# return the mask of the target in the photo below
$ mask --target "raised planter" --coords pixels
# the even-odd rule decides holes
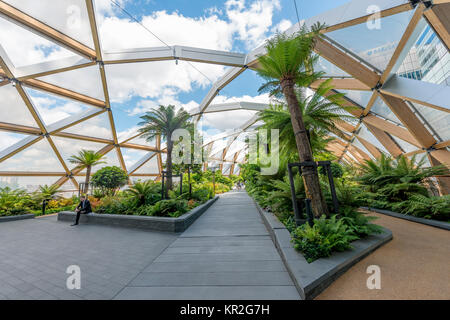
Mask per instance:
[[[367,210],[379,213],[406,220],[431,226],[434,227],[446,230],[450,230],[450,223],[444,221],[440,221],[436,220],[422,218],[404,214],[399,213],[386,210],[379,209],[368,207],[361,207],[361,209]]]
[[[20,220],[28,219],[32,219],[36,216],[33,214],[21,214],[23,215],[6,216],[0,217],[0,223],[3,222],[15,221]]]
[[[94,213],[84,214],[80,215],[80,223],[84,223],[106,225],[122,227],[137,228],[156,231],[179,232],[183,232],[217,200],[218,196],[197,207],[177,218],[128,215],[106,214],[98,214]],[[75,212],[64,211],[57,214],[58,215],[57,221],[70,221],[74,222],[76,216]]]
[[[392,232],[384,228],[384,233],[369,236],[369,237],[352,242],[353,249],[342,252],[333,252],[332,256],[318,259],[311,263],[308,263],[302,254],[294,249],[291,239],[291,235],[284,225],[271,213],[265,211],[255,202],[256,205],[282,259],[302,299],[310,300],[317,296],[342,274],[354,265],[372,252],[392,239]]]

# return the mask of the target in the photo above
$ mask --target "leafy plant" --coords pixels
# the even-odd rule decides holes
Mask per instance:
[[[393,210],[402,213],[419,217],[430,219],[434,219],[444,221],[450,221],[450,195],[448,195],[437,197],[428,197],[418,194],[416,195],[412,195],[408,200],[392,205]]]
[[[92,177],[92,182],[94,186],[102,189],[103,194],[114,195],[120,187],[124,186],[127,183],[128,177],[126,172],[120,168],[115,166],[108,166],[101,169],[94,173]]]
[[[325,257],[329,257],[333,251],[343,251],[351,248],[350,242],[358,239],[358,236],[354,235],[354,232],[346,225],[342,219],[337,219],[336,215],[334,215],[328,219],[324,215],[319,219],[315,219],[312,227],[308,224],[304,224],[293,231],[293,238],[294,248],[302,252],[309,263],[319,258]]]
[[[158,202],[152,207],[151,211],[151,215],[154,216],[159,216],[178,217],[188,211],[188,203],[186,200],[170,199],[168,200],[162,200]]]
[[[104,155],[93,151],[89,150],[82,149],[77,155],[73,155],[67,160],[71,163],[76,165],[81,168],[86,168],[86,172],[85,185],[83,192],[87,194],[89,189],[90,178],[92,167],[97,165],[107,163],[101,160]]]
[[[135,202],[136,206],[151,205],[155,204],[156,202],[161,200],[161,184],[150,180],[147,180],[143,182],[139,181],[133,184],[130,188],[125,191],[131,198]]]

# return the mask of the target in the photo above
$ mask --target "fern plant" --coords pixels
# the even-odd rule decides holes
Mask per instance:
[[[424,218],[433,219],[444,221],[450,221],[450,195],[447,195],[439,197],[428,197],[418,194],[417,195],[413,195],[407,200],[396,204],[392,206],[394,211],[406,214]]]

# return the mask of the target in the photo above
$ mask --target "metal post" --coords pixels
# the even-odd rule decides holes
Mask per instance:
[[[165,191],[164,193],[165,187],[164,189],[165,183],[164,185],[165,174],[163,170],[162,173],[162,190],[161,192],[163,193],[161,193],[163,201],[165,198]]]
[[[293,176],[292,169],[291,165],[288,165],[288,172],[290,184],[291,195],[293,208],[294,210],[294,217],[297,225],[300,225],[301,214],[299,209],[296,197],[296,193],[295,188]]]
[[[339,213],[339,205],[336,193],[335,185],[334,184],[334,180],[332,174],[331,167],[330,163],[324,165],[326,169],[328,177],[330,188],[332,198],[334,209],[334,213],[337,214]]]
[[[48,200],[44,199],[42,205],[42,215],[45,215],[47,201]]]
[[[305,199],[305,203],[307,218],[308,222],[311,227],[314,225],[314,219],[313,214],[311,208],[311,199]]]
[[[215,197],[215,170],[211,171],[213,172],[213,193]]]
[[[183,187],[182,189],[183,183],[183,176],[181,172],[180,173],[179,177],[180,175],[180,195],[182,195],[183,191]]]
[[[192,187],[191,180],[190,169],[190,165],[188,165],[188,175],[189,191],[189,195],[191,198],[192,194]]]

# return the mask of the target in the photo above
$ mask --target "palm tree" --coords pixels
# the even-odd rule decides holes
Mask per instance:
[[[101,161],[104,155],[93,151],[89,150],[82,149],[77,155],[73,155],[67,160],[71,163],[76,165],[81,168],[86,168],[85,189],[84,187],[83,193],[87,194],[89,188],[89,184],[92,167],[97,165],[106,163],[105,161]]]
[[[268,81],[260,88],[265,90],[270,89],[272,95],[283,93],[288,106],[300,161],[302,162],[314,160],[298,99],[296,93],[295,86],[306,87],[322,75],[313,71],[313,66],[318,57],[312,54],[316,38],[320,36],[320,30],[324,27],[317,23],[310,32],[305,26],[297,33],[293,35],[277,34],[274,38],[267,41],[266,47],[267,55],[260,56],[258,60],[258,74]],[[303,171],[303,178],[307,197],[311,199],[312,206],[315,216],[319,217],[323,214],[328,214],[328,209],[324,198],[320,188],[319,177],[316,169],[312,167],[305,167]]]
[[[39,186],[39,188],[37,192],[37,197],[42,200],[50,200],[59,198],[58,193],[62,192],[61,191],[60,187],[57,185],[53,185],[49,186],[47,185],[42,185],[44,186]]]
[[[165,139],[167,143],[167,159],[166,163],[167,177],[167,187],[165,191],[165,196],[168,197],[168,190],[172,190],[172,152],[174,143],[172,140],[172,135],[175,130],[180,129],[189,129],[189,124],[188,120],[190,117],[189,113],[182,108],[177,111],[175,110],[175,106],[171,105],[166,106],[160,105],[158,109],[147,112],[145,115],[141,116],[142,121],[138,125],[142,126],[138,131],[144,134],[141,135],[149,141],[157,137],[158,135]]]
[[[340,129],[336,127],[335,123],[347,121],[355,118],[349,114],[345,113],[346,108],[341,106],[342,93],[330,93],[331,88],[330,84],[331,78],[321,84],[311,96],[306,97],[303,90],[297,88],[296,92],[305,128],[309,137],[310,146],[314,154],[326,151],[327,144],[335,138],[327,136],[331,133],[344,138],[344,134]],[[298,161],[296,141],[292,126],[291,115],[288,108],[285,103],[281,102],[278,104],[272,105],[267,109],[260,111],[258,120],[265,122],[260,128],[265,129],[280,129],[280,154],[282,158],[291,161]],[[323,98],[327,95],[327,99]]]

